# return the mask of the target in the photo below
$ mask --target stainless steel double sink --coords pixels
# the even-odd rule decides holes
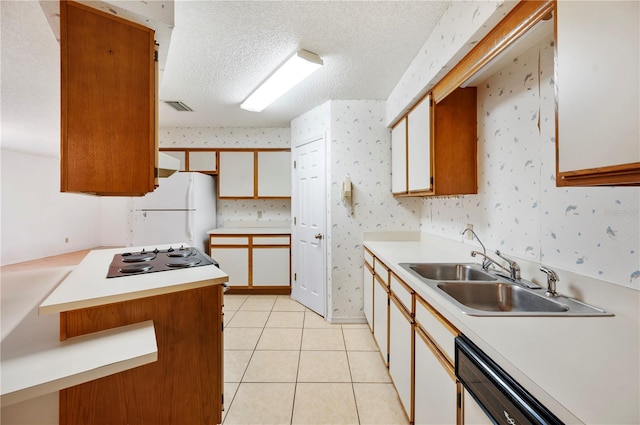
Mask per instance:
[[[399,265],[420,280],[438,291],[465,314],[477,316],[611,316],[612,314],[593,306],[584,303],[572,298],[560,295],[552,297],[545,296],[544,288],[530,289],[502,275],[484,270],[478,264],[470,263],[400,263]]]

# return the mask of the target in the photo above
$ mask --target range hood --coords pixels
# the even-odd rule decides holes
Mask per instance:
[[[156,170],[156,175],[161,178],[165,178],[170,176],[175,172],[180,170],[180,161],[176,158],[162,152],[158,152],[158,167]]]

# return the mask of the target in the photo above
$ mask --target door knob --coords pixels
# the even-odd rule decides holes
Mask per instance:
[[[315,238],[320,240],[321,238],[322,240],[323,236],[321,233],[317,233],[315,236]]]

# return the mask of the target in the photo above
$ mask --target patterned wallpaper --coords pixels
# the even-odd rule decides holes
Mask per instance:
[[[292,146],[326,132],[328,136],[327,155],[327,231],[328,320],[342,322],[362,317],[362,250],[363,232],[374,231],[397,231],[418,230],[420,226],[421,199],[396,199],[391,195],[390,180],[391,169],[390,160],[390,133],[384,122],[385,101],[331,101],[292,121]],[[351,179],[353,187],[353,215],[342,200],[341,185],[347,175]]]
[[[387,100],[386,119],[386,124],[390,125],[430,89],[490,31],[518,2],[511,0],[500,0],[496,1],[452,1],[447,10],[394,89]]]
[[[424,199],[422,213],[422,230],[462,241],[460,234],[467,223],[474,224],[474,229],[489,250],[499,249],[507,254],[640,290],[640,188],[621,187],[613,188],[556,188],[555,183],[555,159],[554,56],[553,37],[551,36],[495,74],[478,87],[478,195],[441,199]]]
[[[291,132],[289,128],[160,128],[160,147],[185,147],[196,148],[200,147],[233,148],[290,148]],[[226,221],[284,221],[291,221],[291,200],[217,200],[217,227],[223,226]],[[260,211],[262,218],[257,218]]]

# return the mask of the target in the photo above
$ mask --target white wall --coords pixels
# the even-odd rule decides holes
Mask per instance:
[[[559,188],[555,186],[554,46],[552,36],[478,86],[478,195],[446,199],[425,199],[422,211],[422,230],[461,241],[460,234],[466,223],[472,223],[476,232],[488,249],[497,249],[514,256],[635,289],[640,289],[640,188],[622,187]]]
[[[1,150],[2,171],[1,216],[1,264],[5,265],[100,246],[101,228],[101,219],[100,198],[86,195],[59,193],[59,158],[36,155],[6,150]]]

